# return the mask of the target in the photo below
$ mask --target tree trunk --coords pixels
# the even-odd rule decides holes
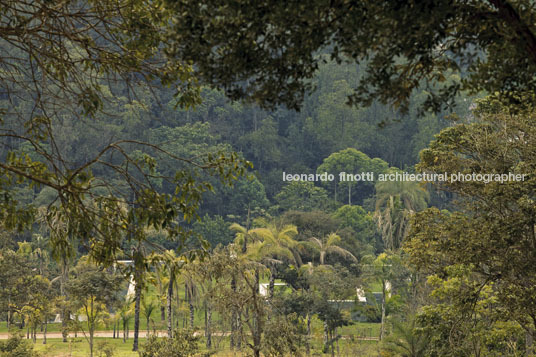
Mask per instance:
[[[116,327],[117,323],[118,322],[114,321],[113,328],[113,339],[117,338],[116,337]]]
[[[207,349],[211,349],[212,345],[211,334],[211,328],[212,314],[212,310],[210,305],[208,306],[207,307],[207,313],[206,332],[206,345]]]
[[[172,307],[173,287],[173,280],[171,277],[168,285],[167,300],[167,323],[168,337],[170,338],[174,337],[172,335]]]
[[[90,357],[93,357],[93,342],[94,333],[96,326],[96,313],[94,316],[93,314],[95,310],[94,304],[94,300],[93,297],[90,301],[89,313],[87,313],[88,310],[86,306],[86,312],[88,329],[89,337]],[[77,321],[78,324],[78,317],[76,317]]]
[[[310,353],[310,346],[311,328],[311,315],[308,311],[307,315],[306,320],[307,318],[307,335],[305,343],[306,351],[306,353],[309,357]]]
[[[332,332],[331,330],[329,334],[330,336],[331,353],[331,357],[335,357],[334,342],[333,330]]]
[[[8,332],[10,328],[12,314],[11,313],[11,299],[9,295],[8,298],[8,305],[7,316],[6,325]]]
[[[236,324],[237,328],[237,332],[236,347],[239,349],[241,349],[242,336],[243,328],[242,324],[241,313],[237,313],[237,320]]]
[[[526,355],[528,356],[532,356],[534,351],[533,342],[533,335],[531,332],[533,331],[527,331],[526,334],[525,339],[526,351]]]
[[[260,274],[257,268],[255,271],[255,278],[253,295],[254,321],[253,341],[254,343],[254,353],[255,357],[259,357],[260,355],[261,344],[262,332],[262,325],[260,307],[257,303],[264,303],[259,301],[259,296]]]
[[[165,311],[166,307],[162,305],[160,307],[160,313],[161,321],[165,321],[166,317],[166,313]]]
[[[193,331],[194,327],[194,315],[193,296],[193,286],[191,287],[188,286],[188,284],[185,284],[185,291],[187,291],[188,292],[187,297],[188,304],[189,306],[190,327]]]
[[[48,323],[46,317],[45,318],[44,327],[43,340],[43,344],[46,344],[47,342],[47,331]]]
[[[139,273],[135,281],[135,301],[134,324],[134,338],[132,351],[138,351],[139,330],[140,324],[140,307],[142,290],[141,283],[141,278]]]
[[[269,297],[270,301],[272,299],[274,295],[275,279],[275,269],[274,269],[270,271],[269,290]]]
[[[340,354],[339,341],[338,330],[336,327],[335,331],[335,335],[337,347],[337,356],[341,355]]]
[[[194,307],[190,296],[189,306],[190,318],[190,328],[193,329],[194,329]]]
[[[382,295],[381,314],[381,324],[379,340],[381,341],[383,339],[385,331],[384,332],[385,324],[385,318],[386,310],[385,312],[386,304],[386,289],[385,282],[382,282]]]
[[[230,350],[234,350],[236,344],[237,316],[236,308],[232,304],[231,321],[231,327],[230,346]],[[233,274],[231,282],[231,288],[234,294],[236,291],[236,280]]]
[[[336,203],[337,201],[337,187],[338,185],[336,180],[334,180],[335,189],[334,190],[334,199]]]
[[[123,321],[123,343],[126,343],[126,332],[127,326],[126,328],[126,323],[127,322]]]
[[[66,308],[65,303],[67,300],[67,295],[65,289],[65,285],[67,281],[69,268],[67,260],[63,260],[62,263],[61,271],[60,288],[60,292],[61,296],[65,299],[62,309],[61,313],[62,325],[62,340],[65,344],[68,340],[68,327],[67,323],[70,316],[70,311]]]
[[[89,334],[89,343],[90,353],[90,357],[93,357],[93,338],[94,333],[93,329],[90,329]]]
[[[324,344],[328,349],[328,343],[329,339],[328,332],[328,326],[326,321],[323,322],[324,334]]]

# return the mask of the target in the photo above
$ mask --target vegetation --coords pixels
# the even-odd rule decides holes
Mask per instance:
[[[0,356],[198,356],[244,354],[255,356],[365,355],[402,356],[534,356],[536,331],[535,117],[536,15],[532,2],[521,0],[407,2],[349,1],[311,1],[306,3],[206,1],[0,1],[0,321]],[[445,179],[428,182],[382,178],[424,173],[445,175]]]

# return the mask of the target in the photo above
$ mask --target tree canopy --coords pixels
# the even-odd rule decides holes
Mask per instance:
[[[530,0],[434,1],[336,1],[280,2],[272,0],[243,2],[225,1],[186,1],[168,1],[163,4],[169,11],[171,25],[167,28],[166,37],[170,44],[167,53],[173,58],[195,63],[197,76],[205,82],[224,90],[233,98],[246,98],[270,106],[285,104],[292,108],[299,108],[305,94],[313,88],[312,79],[320,64],[328,58],[368,67],[366,71],[356,84],[349,102],[369,104],[376,100],[406,109],[411,94],[419,87],[427,88],[425,107],[437,110],[453,105],[455,96],[462,90],[500,92],[507,98],[514,91],[529,91],[535,88],[533,73],[536,66],[535,10]],[[457,72],[465,74],[462,81],[446,82],[445,72]]]

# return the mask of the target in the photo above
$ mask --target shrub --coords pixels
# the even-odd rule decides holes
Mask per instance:
[[[272,316],[272,318],[265,323],[264,344],[263,352],[265,356],[272,357],[277,357],[290,356],[298,357],[302,355],[302,347],[305,343],[304,339],[305,329],[303,325],[298,319],[296,314],[291,314],[287,316]]]
[[[8,340],[4,341],[0,341],[0,357],[37,357],[40,355],[33,350],[32,344],[28,341],[24,340],[20,334],[15,334],[10,336]]]
[[[96,343],[96,348],[97,356],[100,357],[113,357],[115,353],[116,349],[113,345],[106,341],[100,341]]]
[[[153,335],[149,337],[147,341],[139,352],[140,357],[167,357],[171,356],[176,357],[194,357],[199,351],[199,346],[198,344],[200,337],[194,335],[193,331],[187,330],[175,330],[173,338],[163,337],[159,338]]]

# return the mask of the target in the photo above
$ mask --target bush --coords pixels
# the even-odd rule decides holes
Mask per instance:
[[[96,348],[97,356],[100,357],[113,357],[115,353],[116,349],[113,345],[106,341],[100,341],[96,343]]]
[[[263,352],[265,356],[272,357],[277,357],[290,356],[298,357],[302,355],[302,347],[305,343],[304,336],[305,332],[305,327],[298,318],[296,314],[291,314],[287,316],[274,316],[266,322],[264,334],[264,345]]]
[[[8,340],[4,341],[0,341],[0,357],[37,357],[40,355],[33,350],[32,344],[28,341],[24,340],[20,334],[15,334],[10,336]]]
[[[198,340],[199,342],[200,337],[194,336],[193,331],[187,330],[176,330],[174,333],[174,337],[170,339],[166,337],[159,338],[153,335],[149,337],[147,341],[139,352],[140,357],[191,357],[195,356],[199,351]]]

